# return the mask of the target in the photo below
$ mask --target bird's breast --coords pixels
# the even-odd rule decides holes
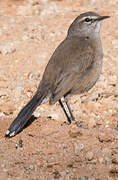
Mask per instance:
[[[98,60],[92,63],[91,66],[88,67],[85,72],[84,72],[80,74],[78,74],[75,86],[73,87],[72,94],[80,94],[86,92],[92,88],[96,83],[100,76],[102,69],[102,55],[101,58]]]

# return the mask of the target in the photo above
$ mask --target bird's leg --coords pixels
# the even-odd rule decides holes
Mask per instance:
[[[75,118],[76,117],[74,117],[69,103],[68,102],[67,98],[64,99],[68,109],[70,114],[71,120],[73,120],[74,122]]]
[[[68,115],[68,113],[67,113],[63,104],[61,100],[62,99],[59,99],[59,103],[63,110],[66,116],[69,123],[70,125],[71,123],[71,119]]]

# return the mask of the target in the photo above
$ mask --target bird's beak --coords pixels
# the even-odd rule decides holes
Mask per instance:
[[[110,18],[110,16],[101,16],[99,17],[95,20],[99,21],[103,20],[107,18]]]

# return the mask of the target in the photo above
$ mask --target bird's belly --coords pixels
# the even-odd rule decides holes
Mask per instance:
[[[89,91],[96,83],[100,76],[102,68],[102,63],[100,67],[100,65],[98,66],[93,66],[93,67],[89,69],[85,72],[78,76],[78,78],[74,87],[73,88],[71,93],[74,94],[79,94]]]

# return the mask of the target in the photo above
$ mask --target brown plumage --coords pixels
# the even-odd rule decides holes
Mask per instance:
[[[48,101],[51,105],[58,101],[63,109],[70,124],[74,117],[68,103],[68,97],[75,94],[80,94],[85,92],[92,88],[98,79],[100,75],[102,68],[102,59],[103,57],[102,46],[99,33],[101,20],[109,17],[107,16],[101,16],[93,12],[87,12],[89,13],[84,13],[77,17],[74,21],[69,28],[67,35],[65,39],[57,48],[54,52],[47,65],[37,91],[34,96],[24,108],[20,112],[17,117],[13,122],[10,127],[6,132],[6,136],[10,137],[15,135],[22,130],[24,126],[30,118],[33,112],[39,105]],[[64,97],[68,109],[70,113],[70,118],[66,111],[61,100],[62,97]]]

